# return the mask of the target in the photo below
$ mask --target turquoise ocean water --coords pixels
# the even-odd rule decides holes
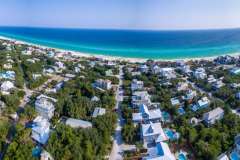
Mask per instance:
[[[19,27],[0,27],[0,36],[3,36],[45,46],[94,54],[99,54],[101,55],[134,58],[157,59],[171,59],[194,58],[214,56],[226,54],[240,53],[240,29],[210,30],[200,30],[178,31],[156,31],[134,30],[108,30],[86,29],[65,29],[43,28]]]

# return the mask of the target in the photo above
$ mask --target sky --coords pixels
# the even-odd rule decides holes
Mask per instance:
[[[148,29],[152,30],[185,29],[236,28],[240,28],[240,0],[0,0],[0,26],[16,26],[43,27],[66,28],[102,28],[125,29]]]

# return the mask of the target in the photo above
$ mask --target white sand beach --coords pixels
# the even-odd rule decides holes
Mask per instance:
[[[62,49],[58,48],[50,47],[42,45],[31,43],[24,41],[6,37],[4,36],[0,36],[0,39],[5,40],[6,40],[21,44],[25,44],[27,45],[36,47],[44,49],[53,49],[59,52],[63,52],[72,54],[73,56],[80,57],[91,58],[96,57],[94,58],[99,58],[111,61],[126,61],[132,63],[143,63],[150,59],[138,58],[132,58],[124,57],[110,56],[98,54],[87,53],[76,51]],[[153,59],[151,60],[157,61],[161,61],[168,62],[166,61],[172,62],[179,61],[181,60],[186,62],[189,61],[193,61],[198,60],[196,61],[204,60],[211,61],[216,58],[220,56],[223,56],[228,55],[234,57],[239,57],[240,55],[240,51],[239,53],[235,53],[225,54],[214,56],[204,57],[188,58],[170,59]]]

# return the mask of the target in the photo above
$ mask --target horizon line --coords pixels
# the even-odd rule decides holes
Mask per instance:
[[[38,26],[17,26],[11,25],[13,26],[4,25],[0,25],[0,28],[6,27],[7,28],[33,28],[50,29],[68,29],[72,30],[76,29],[89,30],[117,30],[140,31],[201,31],[218,30],[231,30],[240,29],[240,27],[233,27],[215,28],[185,28],[167,29],[159,29],[141,28],[97,28],[91,27],[87,28],[83,27],[56,27]]]

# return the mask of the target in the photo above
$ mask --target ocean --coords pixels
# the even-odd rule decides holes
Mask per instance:
[[[45,46],[68,50],[72,50],[95,55],[97,54],[101,55],[133,58],[156,59],[173,59],[196,58],[209,57],[227,54],[240,53],[240,29],[209,30],[195,30],[173,31],[158,31],[136,30],[111,30],[103,29],[105,30],[91,29],[67,29],[45,28],[17,27],[0,27],[0,36],[3,36]]]

